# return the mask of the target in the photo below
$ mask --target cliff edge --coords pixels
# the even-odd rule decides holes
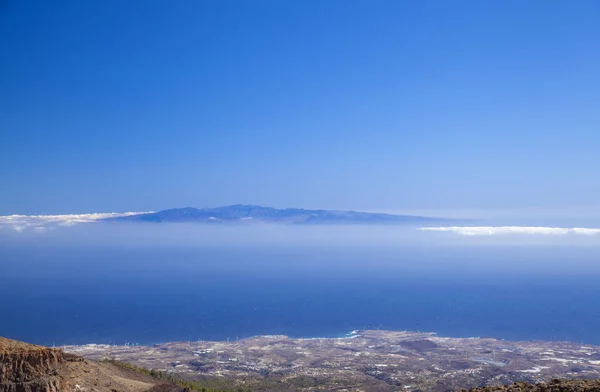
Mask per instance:
[[[28,344],[0,337],[0,392],[135,392],[166,391],[179,392],[183,390],[171,384],[165,384],[148,376],[143,375],[128,369],[107,363],[101,363],[85,360],[84,358],[55,349]]]

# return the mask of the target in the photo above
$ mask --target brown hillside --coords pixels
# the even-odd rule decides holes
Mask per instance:
[[[180,392],[180,388],[174,386],[163,384],[152,378],[125,368],[106,363],[100,363],[88,361],[81,357],[70,354],[66,354],[60,350],[28,344],[0,337],[0,392],[142,392],[167,391]]]
[[[471,389],[470,392],[600,392],[600,380],[573,380],[558,379],[545,383],[532,384],[524,383],[514,383],[516,384]]]

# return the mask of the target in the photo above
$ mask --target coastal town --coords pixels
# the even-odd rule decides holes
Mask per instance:
[[[353,391],[444,391],[507,384],[519,381],[534,383],[558,378],[581,379],[600,379],[600,347],[567,342],[529,341],[514,342],[489,338],[459,338],[441,337],[431,333],[366,330],[354,331],[344,338],[322,338],[296,339],[283,336],[260,336],[234,341],[198,341],[163,343],[150,346],[93,344],[61,347],[64,351],[95,360],[109,359],[127,362],[140,367],[176,374],[180,378],[192,380],[225,380],[252,390],[290,390],[309,391],[320,390]]]

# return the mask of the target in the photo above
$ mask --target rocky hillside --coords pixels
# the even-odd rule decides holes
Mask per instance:
[[[60,350],[27,344],[0,337],[0,392],[108,392],[147,392],[164,391],[181,392],[180,388],[167,384],[163,384],[152,378],[122,367],[107,363],[96,363],[75,355],[65,353]]]
[[[514,383],[516,384],[471,389],[470,392],[600,392],[600,380],[563,380],[556,379],[546,383],[546,382],[534,384],[522,383]]]

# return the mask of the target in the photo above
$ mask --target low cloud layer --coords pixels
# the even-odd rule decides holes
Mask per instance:
[[[0,216],[0,227],[12,229],[19,232],[28,229],[39,231],[43,231],[50,227],[59,226],[68,226],[80,223],[85,223],[97,221],[102,219],[134,215],[144,213],[142,212],[127,212],[123,213],[99,213],[77,214],[53,215],[18,215]]]
[[[422,231],[445,232],[449,232],[467,236],[482,236],[505,235],[553,235],[584,235],[589,236],[596,235],[600,235],[600,228],[571,228],[555,227],[533,226],[452,226],[448,227],[425,227],[417,229]]]

